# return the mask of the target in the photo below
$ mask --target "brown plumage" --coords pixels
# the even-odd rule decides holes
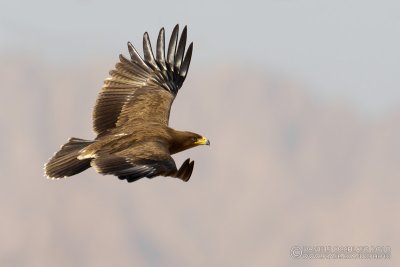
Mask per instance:
[[[155,57],[153,53],[147,32],[144,34],[143,41],[144,59],[140,56],[132,44],[128,42],[130,60],[120,54],[120,61],[110,73],[110,77],[104,81],[104,85],[97,99],[93,114],[93,127],[97,135],[94,141],[90,141],[77,138],[70,138],[50,160],[45,166],[45,174],[51,178],[61,178],[74,175],[83,171],[92,166],[100,174],[112,174],[128,181],[132,182],[144,177],[152,178],[156,176],[169,176],[178,178],[184,181],[188,181],[193,171],[194,161],[186,160],[178,170],[171,155],[199,145],[210,145],[209,141],[204,137],[195,133],[184,131],[178,131],[168,127],[171,106],[186,77],[191,59],[193,44],[192,42],[185,53],[187,34],[187,28],[185,27],[178,42],[179,28],[176,24],[170,39],[167,54],[165,56],[165,35],[163,27],[158,36]]]

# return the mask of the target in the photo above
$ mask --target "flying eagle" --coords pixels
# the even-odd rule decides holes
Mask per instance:
[[[177,131],[168,126],[170,111],[171,106],[186,77],[191,59],[193,44],[192,42],[185,53],[187,34],[187,27],[184,28],[178,42],[179,26],[175,25],[169,43],[167,54],[165,56],[165,34],[164,27],[160,30],[157,41],[156,52],[154,56],[148,34],[144,32],[143,41],[144,59],[140,56],[132,44],[128,41],[129,59],[121,55],[115,69],[110,71],[110,77],[106,79],[97,99],[93,113],[93,127],[98,136],[92,141],[75,138],[70,138],[52,158],[45,165],[45,173],[47,177],[55,179],[75,175],[91,167],[101,174],[111,174],[116,176],[120,179],[132,182],[144,177],[151,178],[158,176],[169,176],[178,178],[184,181],[188,181],[193,171],[194,161],[186,160],[178,170],[171,155],[199,145],[210,145],[209,140],[201,135],[186,131]]]

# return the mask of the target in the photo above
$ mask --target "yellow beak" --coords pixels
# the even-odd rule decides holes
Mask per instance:
[[[202,137],[198,139],[195,143],[197,145],[210,145],[210,141],[206,138],[204,137]]]

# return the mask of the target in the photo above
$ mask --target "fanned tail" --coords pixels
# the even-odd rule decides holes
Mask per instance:
[[[91,141],[77,138],[70,138],[67,143],[63,145],[59,151],[46,163],[44,168],[45,174],[48,178],[62,178],[80,173],[90,167],[91,159],[87,159],[79,160],[78,158],[80,150],[93,143],[95,141]]]

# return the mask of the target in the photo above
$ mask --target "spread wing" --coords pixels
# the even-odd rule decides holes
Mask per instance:
[[[192,173],[194,165],[194,161],[186,160],[178,170],[173,159],[169,154],[166,147],[162,142],[153,141],[138,143],[128,149],[115,154],[101,154],[96,158],[92,160],[91,164],[100,174],[112,174],[123,180],[127,180],[128,182],[132,182],[144,177],[151,178],[158,176],[169,176],[178,178],[184,181],[188,181]]]
[[[165,56],[165,34],[164,27],[160,30],[157,41],[156,56],[154,56],[147,31],[143,37],[144,60],[139,54],[129,41],[128,46],[130,56],[130,60],[120,54],[120,62],[117,63],[114,70],[110,71],[110,77],[105,80],[103,87],[97,99],[93,114],[93,127],[96,133],[100,135],[111,129],[123,125],[128,125],[136,121],[140,121],[140,123],[151,123],[153,122],[168,125],[169,115],[171,106],[174,99],[185,79],[189,68],[193,46],[191,42],[185,54],[185,50],[187,35],[187,27],[184,28],[178,42],[179,25],[175,25],[169,43],[167,54]]]

